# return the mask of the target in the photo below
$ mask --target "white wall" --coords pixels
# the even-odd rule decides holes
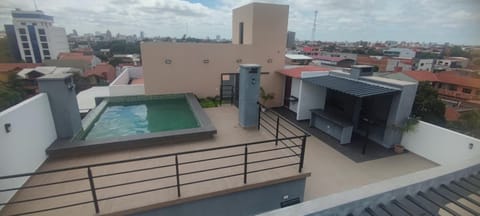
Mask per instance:
[[[296,78],[292,78],[291,90],[291,94],[289,95],[299,98],[300,96],[300,90],[301,80]],[[298,101],[296,102],[290,102],[289,107],[290,110],[296,113],[297,113],[297,111]]]
[[[62,52],[70,52],[68,43],[66,35],[65,29],[61,27],[52,27],[45,29],[48,33],[47,38],[49,47],[50,55],[52,59],[57,59],[59,53]]]
[[[469,159],[476,158],[480,158],[480,140],[475,138],[428,123],[420,121],[417,125],[415,130],[404,134],[402,140],[402,144],[405,148],[414,153],[439,164],[442,165],[461,163]],[[473,148],[470,150],[470,144],[473,144]]]
[[[301,120],[310,119],[311,115],[310,109],[324,109],[326,96],[326,88],[301,81],[301,85],[300,92],[301,97],[299,98],[298,105],[297,120]]]
[[[45,93],[41,93],[0,113],[0,176],[24,173],[33,172],[46,160],[47,156],[45,151],[48,146],[56,140],[57,136],[49,104],[48,97]],[[0,189],[9,188],[22,186],[28,178],[16,178],[7,180],[0,180]],[[14,195],[15,191],[5,193],[0,193],[0,202],[6,202]],[[7,123],[11,124],[11,130],[8,134],[3,127]]]
[[[145,93],[145,89],[143,84],[128,84],[131,78],[142,78],[143,76],[143,68],[141,67],[129,67],[124,69],[122,73],[109,85],[110,95],[111,96],[115,96],[138,95],[144,95]]]

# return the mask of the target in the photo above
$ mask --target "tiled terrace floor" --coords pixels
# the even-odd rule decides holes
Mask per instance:
[[[329,194],[346,190],[385,179],[429,168],[437,165],[412,153],[402,154],[371,161],[359,163],[354,162],[313,136],[308,138],[304,172],[311,172],[311,177],[307,178],[307,183],[305,191],[305,200]],[[172,153],[190,150],[208,148],[274,138],[264,130],[258,131],[254,129],[245,130],[238,125],[238,113],[236,108],[228,106],[205,109],[219,133],[212,139],[207,140],[163,145],[69,158],[48,160],[39,170],[46,170],[111,161]],[[138,195],[133,199],[128,197],[104,201],[100,203],[101,213],[118,212],[124,210],[161,202],[173,201],[177,200],[176,187],[165,190]],[[242,176],[230,178],[211,182],[189,185],[182,187],[182,198],[243,186]],[[31,198],[75,190],[88,189],[88,181],[59,185],[54,188],[40,190],[30,189],[17,193],[14,200]],[[99,188],[107,183],[137,180],[157,176],[159,172],[163,174],[175,173],[171,167],[153,171],[139,172],[134,175],[107,177],[95,181]],[[278,169],[267,173],[249,174],[248,184],[252,184],[285,177],[290,177],[298,175],[297,166]],[[82,172],[73,171],[59,175],[50,175],[38,176],[31,178],[28,184],[36,184],[86,176],[83,169]],[[49,212],[41,215],[94,215],[92,203],[53,212]],[[99,197],[112,196],[130,192],[152,188],[153,181],[121,189],[106,189],[100,193]],[[167,158],[142,162],[130,163],[121,167],[109,166],[108,171],[145,167],[171,162],[173,158]],[[241,166],[222,171],[182,177],[182,182],[188,182],[204,178],[230,174],[241,171]],[[77,195],[74,200],[50,199],[48,205],[42,204],[41,208],[62,204],[66,204],[86,200],[92,200],[90,192]],[[180,168],[182,172],[198,169],[198,166],[219,166],[230,163],[239,163],[244,158],[240,157],[223,161],[207,162],[193,166]],[[19,204],[6,207],[0,214],[7,214],[32,210],[41,207],[33,204],[25,205]],[[248,160],[258,160],[264,158],[285,155],[291,153],[287,150],[280,150],[278,154],[259,155]],[[295,162],[294,158],[286,158],[264,166],[275,166]],[[155,181],[155,187],[175,184],[175,178],[161,182]],[[235,151],[218,151],[213,156],[243,152],[243,147]],[[100,167],[92,169],[95,175],[105,172],[105,168]],[[201,155],[193,155],[179,159],[183,161],[193,160]],[[248,169],[262,169],[261,165],[254,165]],[[248,151],[259,150],[264,147],[257,147]]]

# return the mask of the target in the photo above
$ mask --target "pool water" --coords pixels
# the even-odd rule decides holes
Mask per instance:
[[[94,140],[112,137],[125,136],[182,129],[196,128],[200,126],[186,99],[182,97],[180,98],[173,98],[123,103],[109,103],[92,128],[88,132],[84,139],[87,140]]]

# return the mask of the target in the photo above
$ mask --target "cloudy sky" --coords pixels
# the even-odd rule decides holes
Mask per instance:
[[[277,0],[266,1],[290,5],[289,30],[296,32],[299,39],[310,39],[313,23],[314,11],[318,10],[317,30],[315,39],[327,41],[350,41],[365,40],[369,41],[386,40],[430,42],[448,42],[458,44],[475,44],[480,45],[480,0]],[[250,2],[252,0],[37,0],[38,7],[49,15],[54,16],[56,25],[65,27],[68,33],[75,29],[81,34],[98,31],[104,32],[109,28],[113,33],[130,34],[138,34],[143,30],[147,36],[165,36],[180,37],[186,33],[191,36],[202,38],[214,38],[217,34],[224,38],[231,38],[231,9]],[[11,23],[10,11],[17,7],[26,10],[34,9],[34,0],[0,0],[0,25]]]

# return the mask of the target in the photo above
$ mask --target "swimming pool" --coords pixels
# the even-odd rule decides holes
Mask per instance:
[[[174,97],[154,100],[150,100],[130,102],[109,103],[103,112],[85,136],[84,140],[90,140],[103,139],[111,137],[126,136],[138,134],[143,134],[155,132],[175,130],[181,129],[196,128],[200,126],[185,97]]]
[[[211,122],[207,115],[201,107],[195,95],[188,93],[186,94],[156,95],[122,96],[116,97],[97,98],[97,106],[86,115],[82,121],[83,130],[70,140],[66,140],[52,144],[47,150],[48,155],[63,155],[105,151],[123,148],[133,148],[141,146],[160,144],[168,142],[173,143],[195,139],[206,138],[212,137],[216,133],[216,129]]]

